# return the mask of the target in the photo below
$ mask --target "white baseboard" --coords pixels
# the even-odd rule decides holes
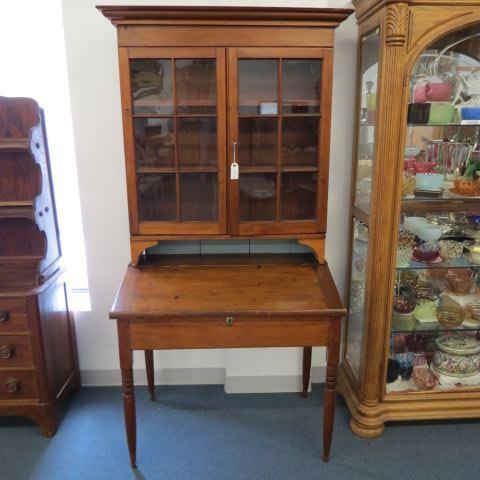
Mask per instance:
[[[155,370],[155,384],[160,385],[194,385],[223,384],[227,393],[263,393],[296,392],[300,390],[302,385],[301,375],[284,376],[280,375],[264,376],[226,376],[225,368],[193,368],[189,369],[161,369]],[[121,386],[121,378],[119,370],[81,370],[82,386]],[[312,367],[311,379],[312,383],[323,383],[325,379],[325,367]],[[136,385],[147,385],[145,369],[135,369],[134,374],[134,381]]]

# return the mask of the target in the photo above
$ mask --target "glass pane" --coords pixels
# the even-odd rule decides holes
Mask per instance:
[[[218,182],[216,173],[190,173],[186,174],[180,174],[180,220],[185,221],[217,221],[218,213],[218,209],[217,186]]]
[[[240,202],[239,211],[240,221],[251,221],[272,220],[276,220],[276,174],[272,173],[256,173],[254,174],[241,174],[239,180]]]
[[[145,167],[168,167],[175,168],[174,135],[174,120],[171,118],[134,118],[135,142],[136,160],[138,168]]]
[[[238,60],[239,87],[239,115],[265,115],[278,114],[278,60]]]
[[[138,208],[140,221],[167,221],[176,220],[176,174],[138,174]]]
[[[205,117],[203,118],[177,118],[177,131],[178,163],[179,169],[195,167],[217,167],[217,123],[216,118]]]
[[[319,117],[293,117],[285,118],[282,119],[282,166],[318,166],[318,161]]]
[[[175,60],[176,70],[176,105],[178,114],[214,114],[216,111],[216,63],[214,59],[185,59],[185,60]]]
[[[401,215],[398,219],[398,236],[393,307],[391,314],[390,348],[385,391],[396,394],[432,390],[455,393],[455,389],[480,385],[480,365],[478,351],[480,347],[480,147],[480,59],[480,27],[479,23],[461,31],[456,31],[438,40],[422,52],[412,70],[403,166]]]
[[[353,231],[352,253],[350,277],[349,307],[347,325],[347,333],[345,357],[353,373],[358,379],[359,375],[364,322],[364,310],[365,294],[368,240],[368,228],[358,220],[354,220]]]
[[[277,162],[278,118],[239,118],[239,164],[242,166],[276,166]]]
[[[375,31],[362,38],[361,47],[361,69],[360,116],[358,120],[357,133],[357,164],[355,205],[366,213],[370,213],[370,201],[375,145],[376,115],[376,97],[378,86],[379,36],[379,32]]]
[[[314,172],[293,172],[291,173],[282,173],[281,180],[281,218],[286,220],[316,219],[316,192],[317,174]]]
[[[320,113],[320,98],[321,68],[322,64],[321,60],[282,60],[282,107],[283,113]]]
[[[133,109],[135,115],[149,114],[153,115],[168,114],[172,114],[173,110],[172,93],[172,81],[171,60],[143,59],[131,60],[131,75],[133,102]]]

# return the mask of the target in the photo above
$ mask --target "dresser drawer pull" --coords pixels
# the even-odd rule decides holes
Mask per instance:
[[[20,388],[20,384],[18,380],[14,378],[9,378],[5,383],[6,391],[9,393],[13,393],[17,392]]]
[[[8,312],[4,310],[0,310],[0,323],[3,322],[7,321],[9,318],[9,314]]]
[[[15,348],[12,346],[8,345],[4,345],[0,347],[0,358],[5,360],[9,359],[13,357],[15,352]]]
[[[234,320],[234,318],[230,316],[226,317],[226,325],[230,327],[233,326]]]

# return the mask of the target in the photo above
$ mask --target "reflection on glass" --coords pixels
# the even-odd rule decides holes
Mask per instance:
[[[218,182],[216,173],[184,173],[180,175],[180,220],[185,221],[217,221],[218,213],[218,201],[217,194]]]
[[[349,307],[348,316],[347,331],[346,350],[345,357],[353,373],[358,379],[360,370],[361,352],[364,324],[364,309],[366,277],[366,269],[368,245],[368,228],[358,220],[354,220],[353,231],[352,254],[350,278]]]
[[[135,142],[136,160],[138,168],[145,167],[167,167],[174,168],[175,164],[174,147],[174,127],[172,118],[134,118]]]
[[[241,166],[276,166],[277,160],[277,156],[278,118],[239,118],[239,162]]]
[[[133,105],[134,115],[160,115],[164,114],[168,115],[173,113],[172,93],[172,81],[171,60],[163,59],[139,59],[131,61],[131,74]]]
[[[281,218],[284,220],[307,220],[316,218],[316,194],[317,172],[291,172],[287,173],[283,172],[281,178]]]
[[[216,111],[216,71],[215,60],[211,59],[183,59],[175,61],[176,75],[176,112],[179,114],[214,114]]]
[[[239,111],[240,115],[267,115],[278,114],[278,60],[250,60],[240,59],[238,63],[239,87]]]
[[[239,210],[240,221],[247,221],[276,220],[276,174],[266,173],[256,173],[254,174],[244,174],[240,175],[239,184],[240,197]]]
[[[284,59],[282,63],[282,107],[283,113],[319,113],[320,109],[320,90],[321,68],[321,60]]]
[[[176,174],[137,174],[138,198],[138,208],[140,221],[169,221],[176,220]]]
[[[177,135],[178,163],[179,169],[195,167],[210,167],[215,168],[217,165],[217,118],[207,117],[201,118],[177,118]]]
[[[360,86],[361,90],[357,137],[357,164],[355,205],[366,213],[370,212],[370,204],[371,186],[375,146],[375,130],[377,111],[376,104],[378,85],[379,38],[379,31],[375,31],[363,37],[362,36],[361,51],[361,81]]]
[[[282,120],[282,166],[318,166],[318,160],[319,117],[284,117]]]

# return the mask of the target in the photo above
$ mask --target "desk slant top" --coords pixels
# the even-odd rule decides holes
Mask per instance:
[[[342,316],[346,314],[327,265],[309,264],[272,264],[253,263],[244,265],[174,265],[139,268],[129,267],[117,295],[110,313],[110,319],[137,319],[168,317],[192,317],[226,315],[269,316],[293,315],[306,316]]]

